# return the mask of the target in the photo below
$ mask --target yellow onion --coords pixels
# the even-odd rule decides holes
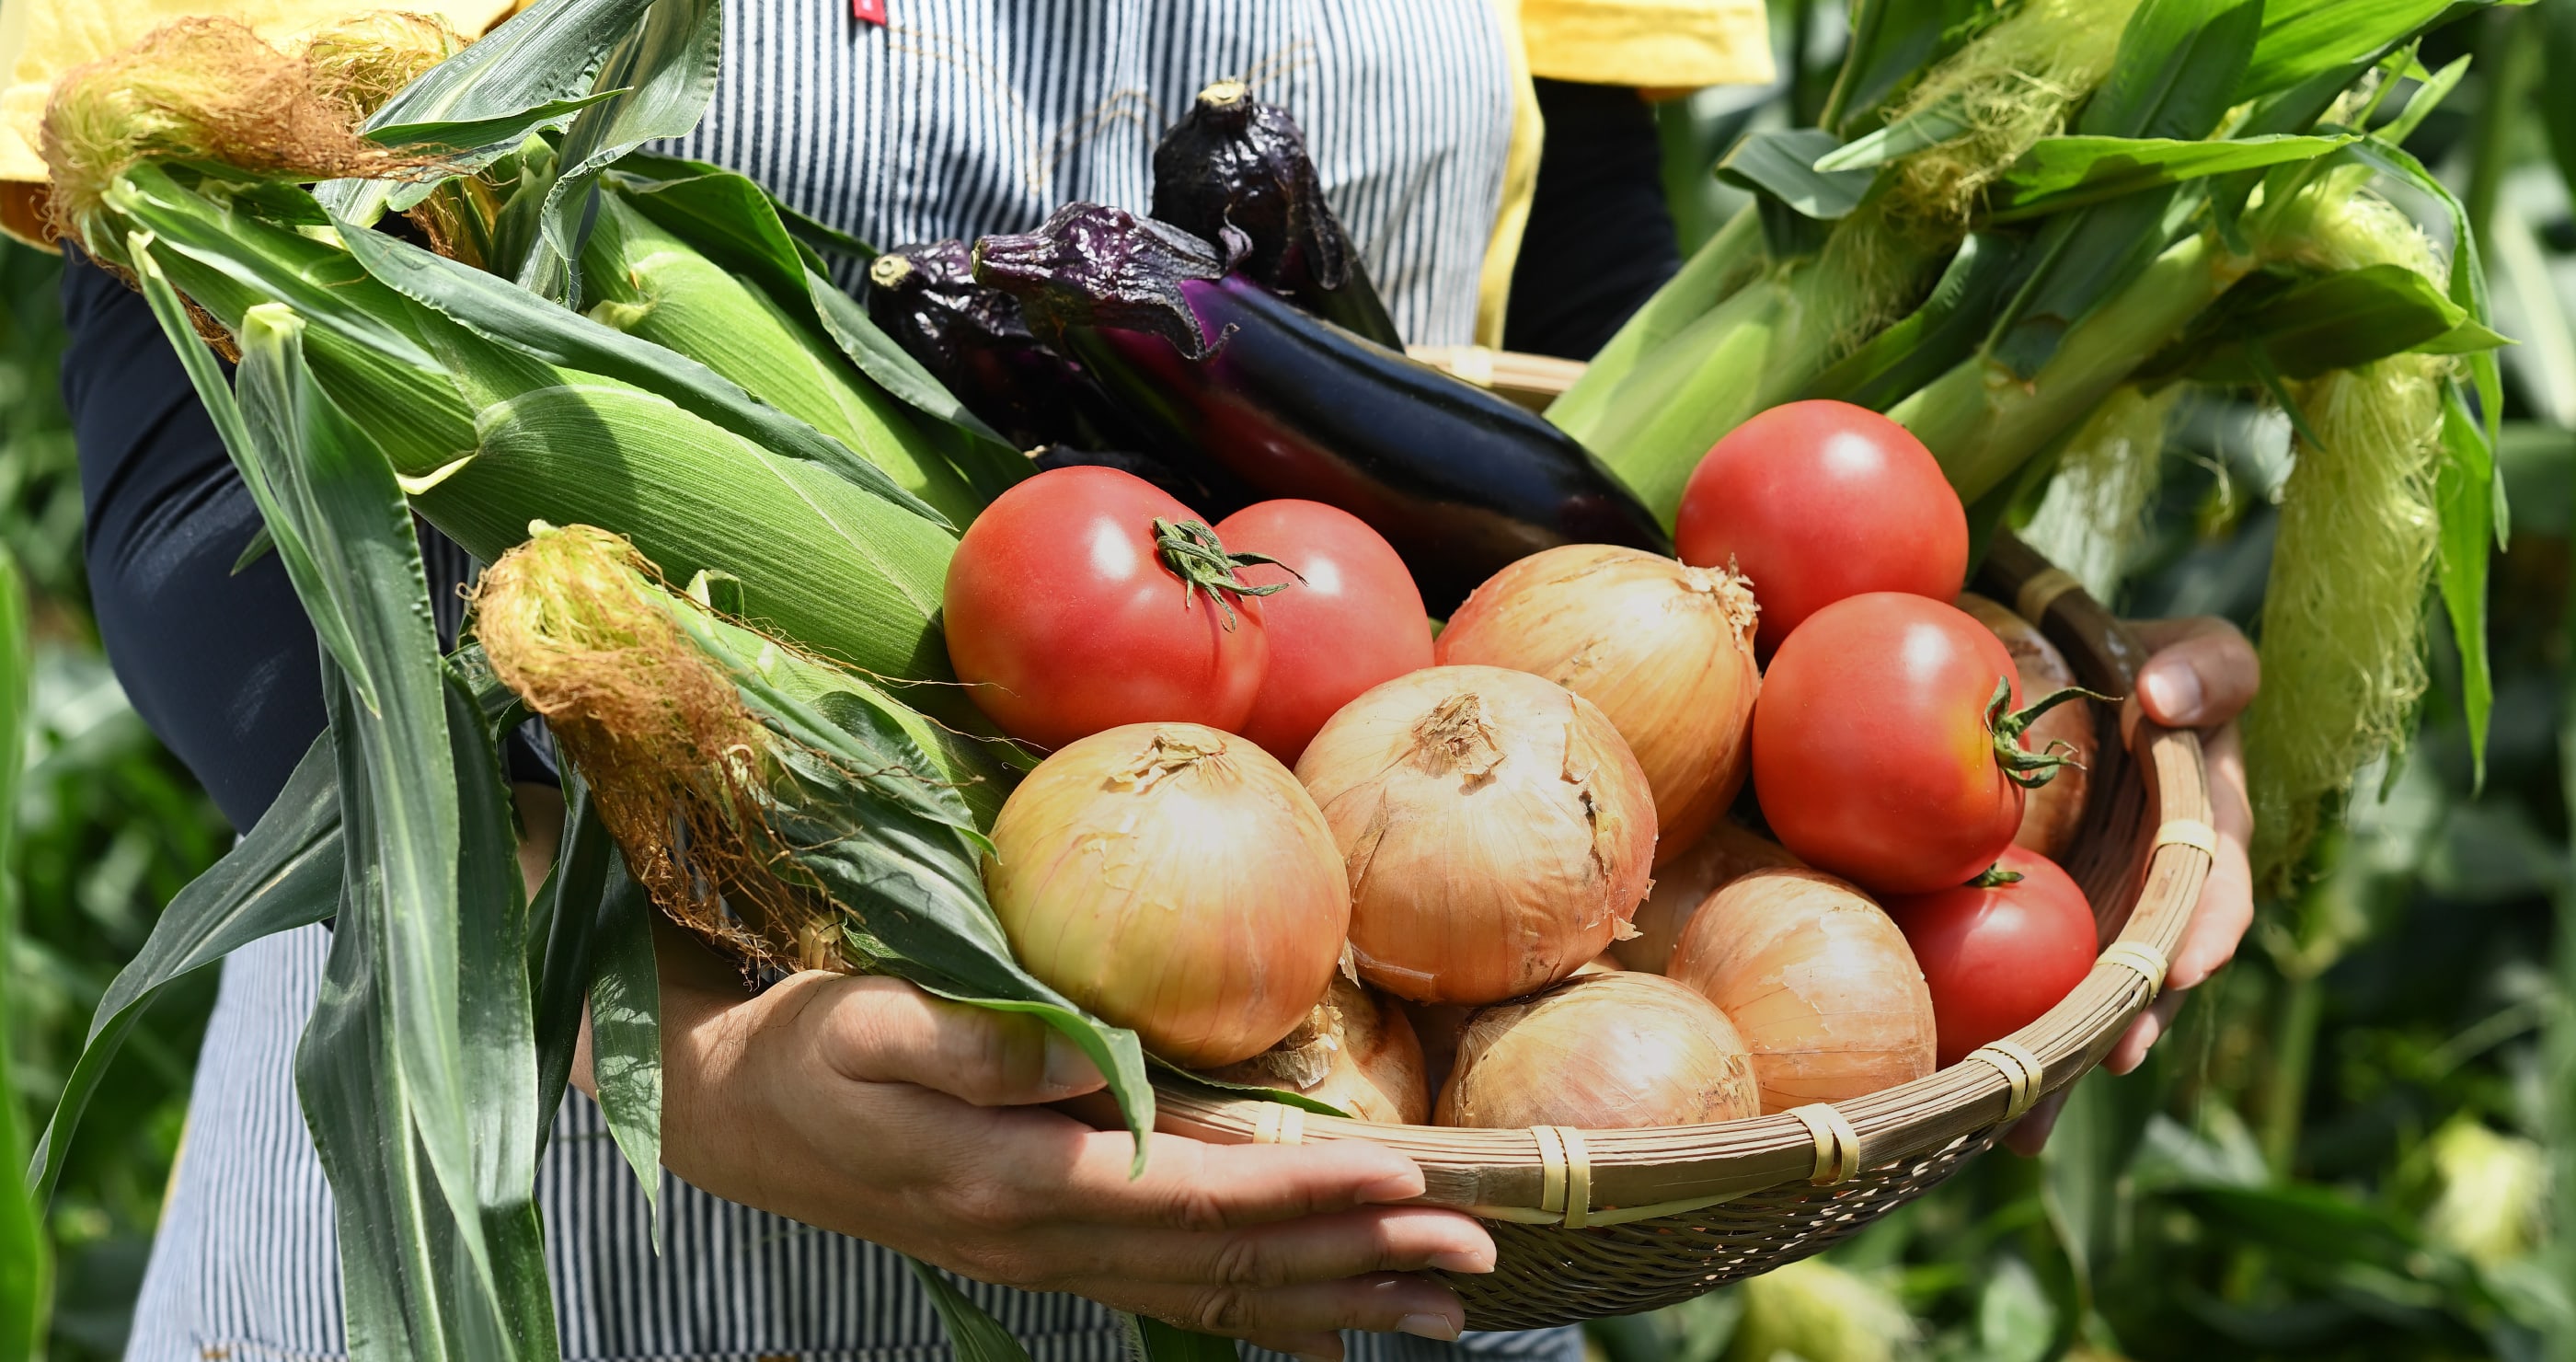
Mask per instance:
[[[1685,853],[1662,861],[1649,896],[1638,909],[1632,923],[1636,935],[1613,943],[1611,950],[1624,968],[1666,974],[1668,962],[1689,919],[1714,890],[1752,870],[1803,865],[1794,855],[1770,839],[1723,818]]]
[[[1427,1120],[1430,1102],[1422,1047],[1403,1009],[1337,971],[1327,995],[1291,1034],[1255,1058],[1216,1071],[1214,1076],[1231,1081],[1285,1089],[1329,1104],[1357,1119],[1382,1123],[1421,1124]]]
[[[1296,772],[1321,808],[1347,864],[1351,897],[1350,943],[1362,979],[1415,1002],[1488,1003],[1526,994],[1568,975],[1623,933],[1648,883],[1657,824],[1646,778],[1611,724],[1593,704],[1541,677],[1487,666],[1427,668],[1380,684],[1351,701],[1311,740]]]
[[[1335,974],[1349,920],[1349,895],[1340,858],[1322,815],[1288,770],[1247,740],[1190,723],[1114,727],[1063,746],[1020,783],[995,820],[985,883],[1013,952],[1032,974],[1111,1023],[1135,1030],[1147,1050],[1186,1068],[1231,1064],[1261,1053],[1303,1022]]]
[[[2059,767],[2049,782],[2025,792],[2024,813],[2014,844],[2058,860],[2074,840],[2084,817],[2090,767],[2098,750],[2095,701],[2078,696],[2046,712],[2026,730],[2025,745],[2033,751],[2056,751],[2071,758],[2075,764]],[[2015,662],[2021,694],[2026,698],[2046,696],[2079,684],[2060,650],[2034,625],[2004,605],[1973,593],[1962,593],[1956,604],[2002,640]]]
[[[1858,888],[1817,871],[1789,868],[1754,870],[1720,889],[1693,915],[1669,964],[1670,977],[1697,990],[1728,1013],[1751,1050],[1766,1114],[1809,1103],[1843,1101],[1922,1077],[1935,1068],[1935,1025],[1929,990],[1904,936],[1887,914]]]
[[[1481,585],[1449,619],[1434,648],[1438,663],[1501,666],[1546,677],[1597,704],[1632,749],[1653,792],[1660,834],[1659,862],[1687,850],[1736,797],[1746,773],[1750,716],[1760,682],[1753,645],[1757,608],[1748,582],[1728,568],[1700,568],[1632,548],[1579,543],[1552,548],[1512,563]]]
[[[1576,977],[1532,998],[1478,1011],[1462,1034],[1454,1069],[1440,1092],[1434,1115],[1435,1124],[1497,1128],[1555,1125],[1600,1129],[1720,1122],[1758,1114],[1760,1099],[1748,1046],[1723,1012],[1700,995],[1665,978],[1628,971]]]

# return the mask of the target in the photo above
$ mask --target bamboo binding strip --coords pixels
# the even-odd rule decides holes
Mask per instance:
[[[1717,1125],[1620,1130],[1482,1130],[1369,1124],[1169,1086],[1161,1090],[1161,1128],[1223,1143],[1370,1139],[1410,1156],[1425,1170],[1425,1202],[1462,1209],[1488,1222],[1501,1253],[1495,1273],[1443,1277],[1464,1299],[1471,1329],[1531,1328],[1657,1307],[1810,1254],[1939,1183],[2050,1092],[2079,1079],[2158,993],[2218,846],[2197,735],[2142,722],[2124,736],[2111,706],[2096,707],[2100,742],[2081,835],[2064,862],[2094,905],[2105,946],[2085,982],[2035,1023],[1928,1076],[1880,1093]],[[2010,535],[1997,537],[1976,589],[2015,604],[2063,650],[2083,686],[2107,694],[2128,694],[2145,653],[2123,623]]]

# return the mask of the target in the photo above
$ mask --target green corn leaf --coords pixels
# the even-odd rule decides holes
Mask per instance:
[[[528,294],[500,278],[379,233],[346,226],[340,235],[367,274],[404,296],[435,309],[480,336],[508,345],[545,363],[602,375],[663,395],[678,406],[783,456],[810,460],[850,482],[945,527],[948,522],[936,510],[898,485],[886,472],[814,428],[756,400],[736,384],[698,362]]]
[[[2117,293],[2177,239],[2190,233],[2204,199],[2195,184],[2139,194],[2048,218],[2026,254],[2026,272],[2008,302],[1994,312],[1985,344],[1988,351],[2026,380],[2055,353],[2068,331]]]
[[[262,937],[329,919],[338,904],[342,871],[338,794],[331,740],[326,734],[309,749],[266,812],[230,853],[180,891],[158,917],[147,940],[104,994],[46,1131],[38,1141],[29,1180],[40,1201],[49,1198],[83,1112],[127,1035],[169,985]]]
[[[594,84],[592,77],[609,48],[633,30],[654,0],[540,0],[422,75],[378,109],[365,126],[370,130],[407,125],[476,124],[517,117],[559,101],[584,98],[622,87]],[[343,220],[370,225],[407,186],[388,181],[341,180],[317,187],[316,196],[328,211]],[[436,183],[408,187],[422,195]]]
[[[1236,1345],[1232,1340],[1191,1331],[1143,1315],[1127,1315],[1131,1346],[1138,1362],[1235,1362],[1238,1356]]]
[[[1035,473],[1029,460],[959,402],[870,318],[862,305],[815,269],[806,270],[806,295],[827,334],[852,362],[891,393],[943,424],[935,429],[950,450],[950,460],[987,501]]]
[[[920,1260],[904,1254],[902,1259],[925,1292],[939,1316],[957,1362],[1028,1362],[1028,1352],[996,1319],[948,1281],[945,1273]]]
[[[2421,275],[2399,264],[2380,264],[2297,280],[2259,274],[2241,283],[2147,368],[2156,374],[2187,376],[2197,381],[2241,385],[2260,381],[2253,356],[2258,352],[2280,377],[2298,381],[2408,351],[2468,352],[2479,337],[2493,335],[2468,319],[2466,312]]]
[[[304,540],[266,468],[252,454],[254,444],[229,380],[188,320],[183,303],[162,269],[151,238],[138,234],[129,240],[128,254],[139,285],[160,326],[174,350],[260,512],[268,538],[281,549],[282,563],[301,600],[310,597],[316,604],[307,611],[324,648],[345,661],[357,652],[348,622],[331,599],[321,579],[323,569]],[[373,688],[361,676],[357,681],[366,703],[374,704]]]
[[[486,562],[526,539],[531,514],[559,523],[595,525],[625,535],[673,582],[712,568],[742,581],[747,611],[767,628],[837,662],[880,676],[916,680],[950,680],[945,644],[935,624],[954,539],[930,523],[805,461],[779,458],[652,395],[627,388],[564,386],[531,391],[485,408],[478,451],[454,475],[414,497],[424,515]],[[973,706],[935,688],[923,692],[922,706],[971,726]]]
[[[829,281],[798,248],[819,238],[826,247],[873,255],[863,244],[803,219],[748,178],[705,163],[637,153],[618,162],[611,179],[637,210],[727,269],[751,278],[784,308],[810,310],[814,321],[867,377],[911,407],[962,432],[973,450],[959,460],[960,471],[981,488],[998,472],[1004,488],[1027,475],[1027,460],[965,407],[867,316],[865,309]]]
[[[2331,136],[2273,136],[2211,141],[2147,138],[2073,136],[2041,139],[1996,185],[1988,220],[2005,224],[2198,178],[2312,159],[2357,140],[2357,135]]]
[[[2349,71],[2345,83],[2385,55],[2457,13],[2485,7],[2495,0],[2268,0],[2264,7],[2262,35],[2236,89],[2236,102],[2251,101],[2283,92],[2313,79]],[[2506,4],[2521,4],[2530,0],[2500,0]]]
[[[874,709],[852,706],[826,713],[785,687],[739,649],[741,636],[700,612],[682,609],[671,614],[693,641],[731,675],[745,702],[786,741],[779,754],[785,773],[762,816],[802,870],[842,909],[849,944],[878,967],[943,997],[984,1008],[1036,1016],[1080,1046],[1107,1080],[1135,1139],[1135,1165],[1141,1169],[1153,1121],[1154,1099],[1141,1046],[1132,1031],[1105,1025],[1029,974],[1016,960],[985,895],[977,857],[991,851],[962,795],[935,775],[941,768],[901,725]]]
[[[2479,242],[2464,205],[2450,189],[2405,149],[2368,137],[2338,154],[2355,158],[2422,191],[2444,207],[2451,219],[2455,244],[2446,293],[2479,327],[2492,329],[2493,318],[2488,295],[2488,283]],[[2483,433],[2490,450],[2495,445],[2502,417],[2503,397],[2499,363],[2491,349],[2469,354],[2466,359],[2483,424]],[[2498,532],[2502,532],[2501,486],[2498,482]]]
[[[597,1096],[612,1137],[643,1190],[650,1218],[650,1232],[658,1248],[661,1175],[661,1134],[663,1103],[659,986],[652,931],[653,904],[620,865],[611,865],[599,904],[595,966],[589,985],[593,1067]]]
[[[404,1024],[396,940],[403,928],[389,888],[403,879],[382,857],[398,841],[378,820],[396,804],[373,767],[365,729],[372,722],[354,702],[335,666],[325,664],[325,685],[348,848],[340,916],[316,1009],[296,1056],[297,1092],[338,1205],[350,1355],[356,1361],[514,1359],[544,1362],[558,1356],[540,1227],[531,1198],[533,1150],[512,1167],[493,1144],[478,1144],[475,1198],[454,1199],[428,1157],[420,1090],[408,1081],[398,1028]],[[523,944],[492,919],[517,897],[516,864],[507,847],[508,818],[494,753],[477,717],[477,703],[451,675],[442,680],[451,767],[466,778],[453,793],[469,831],[462,844],[483,860],[464,869],[462,881],[483,891],[460,915],[487,940],[466,945],[467,964],[502,978],[465,980],[465,1005],[479,1018],[477,989],[524,990]],[[524,1093],[484,1093],[478,1119],[534,1123],[537,1113],[508,1111]],[[523,1069],[530,1060],[525,1044],[496,1047]],[[488,1079],[492,1071],[468,1058],[473,1078]]]
[[[1925,71],[2000,17],[2000,8],[1977,0],[1931,0],[1927,3],[1910,3],[1906,0],[1855,0],[1850,13],[1851,38],[1819,123],[1846,137],[1855,134]]]
[[[384,145],[402,147],[424,146],[449,148],[461,154],[487,150],[496,156],[507,153],[538,132],[554,129],[587,107],[630,93],[621,87],[572,98],[548,100],[530,107],[480,118],[397,124],[372,124],[365,130],[369,139]],[[402,194],[415,202],[427,192],[418,185],[407,186]],[[457,164],[459,170],[474,163],[470,158]],[[396,200],[390,206],[398,210],[409,205]]]
[[[586,782],[567,766],[563,771],[566,806],[564,837],[553,869],[533,906],[530,934],[534,1029],[538,1070],[537,1107],[549,1116],[559,1106],[567,1087],[589,985],[611,907],[607,901],[609,878],[619,855],[592,802]]]
[[[1883,411],[1974,353],[1985,337],[1992,309],[2016,286],[2026,261],[2024,239],[2011,234],[1977,233],[1967,237],[1922,306],[1819,375],[1803,395],[1845,401]]]
[[[1953,101],[1946,100],[1918,110],[1904,118],[1846,144],[1812,162],[1813,171],[1827,173],[1876,168],[1960,136],[1973,129],[1966,112]]]
[[[722,52],[723,9],[715,0],[658,0],[602,60],[595,89],[624,88],[628,93],[580,112],[561,137],[558,170],[538,212],[540,241],[518,272],[519,282],[568,305],[579,305],[579,261],[600,173],[612,162],[648,141],[684,136],[696,126],[712,97]]]
[[[474,691],[456,668],[440,666],[455,780],[461,839],[457,866],[458,1002],[469,1144],[474,1156],[474,1202],[453,1212],[477,1217],[492,1258],[499,1317],[509,1338],[506,1355],[547,1360],[559,1352],[534,1188],[536,1162],[554,1111],[540,1101],[531,978],[526,969],[530,923],[517,851],[516,817],[499,755],[499,737]]]
[[[2227,114],[2229,97],[2256,41],[2263,10],[2259,0],[2146,0],[2124,26],[2109,78],[2078,119],[2075,131],[2085,137],[2189,141],[2207,137]],[[2053,355],[2067,332],[2146,268],[2197,216],[2200,198],[2188,184],[2148,185],[2123,197],[2056,216],[2042,229],[2031,274],[1993,323],[1987,347],[2019,376],[2028,379]]]
[[[268,222],[181,186],[165,169],[146,163],[132,167],[109,195],[123,215],[152,234],[152,254],[178,291],[235,330],[250,307],[267,302],[284,302],[308,322],[307,355],[343,407],[365,414],[398,470],[414,476],[445,465],[474,443],[472,412],[421,338],[415,322],[423,310],[371,278],[344,249]]]
[[[446,1199],[423,1162],[394,1033],[401,1024],[394,1001],[383,871],[365,756],[351,732],[360,709],[326,654],[324,689],[344,816],[347,858],[337,920],[316,1005],[297,1049],[296,1094],[334,1198],[341,1233],[340,1262],[348,1349],[353,1362],[444,1362],[462,1358],[463,1315],[471,1309],[481,1320],[480,1337],[499,1335],[485,1291],[470,1292],[444,1309],[436,1289],[451,1261],[434,1246],[454,1225]]]
[[[2472,750],[2474,786],[2482,788],[2494,691],[2487,636],[2487,583],[2490,553],[2496,540],[2492,487],[2497,479],[2494,452],[2455,383],[2445,385],[2442,439],[2443,459],[2436,479],[2435,502],[2440,525],[2436,577],[2461,662],[2463,711]]]
[[[394,1076],[429,1179],[447,1208],[465,1276],[449,1304],[469,1327],[487,1320],[496,1338],[462,1337],[460,1347],[498,1347],[506,1358],[552,1322],[525,1319],[527,1254],[494,1251],[484,1212],[508,1224],[509,1207],[495,1193],[520,1171],[477,1160],[476,1139],[533,1119],[533,1066],[522,1043],[527,1089],[511,1088],[497,1056],[513,1042],[484,1034],[493,1008],[508,1006],[461,985],[466,957],[459,937],[470,911],[481,937],[490,935],[488,887],[461,859],[471,842],[454,750],[447,672],[440,657],[410,509],[379,449],[318,389],[302,356],[302,322],[290,310],[270,303],[246,313],[237,383],[253,447],[316,559],[329,600],[345,619],[377,703],[352,705],[342,718],[342,815],[352,867],[362,872],[359,902],[342,909],[375,919],[360,932],[380,936],[380,986],[390,1028]],[[525,988],[523,944],[510,940],[503,971]],[[352,1175],[391,1178],[399,1171],[372,1167]],[[487,1099],[487,1086],[509,1088],[502,1098]]]
[[[914,411],[887,394],[852,364],[824,331],[800,294],[783,307],[753,277],[729,270],[639,211],[627,195],[612,187],[600,197],[600,212],[582,259],[585,291],[597,300],[589,315],[621,331],[698,361],[769,406],[803,421],[875,465],[955,524],[970,520],[986,499],[971,491]],[[1024,469],[1028,460],[1010,455]]]
[[[13,844],[32,690],[32,650],[28,630],[28,604],[23,579],[14,554],[0,546],[0,750],[0,829],[0,950],[14,954],[18,943],[19,890]],[[40,1355],[50,1295],[51,1258],[36,1199],[21,1185],[0,1186],[0,1362],[22,1362]],[[0,1000],[0,1167],[15,1168],[28,1154],[21,1116],[23,1107],[11,1068],[17,1031],[8,1000]]]
[[[2471,56],[2463,55],[2423,81],[2412,95],[2399,115],[2387,124],[2373,130],[2373,135],[2392,145],[2403,145],[2425,119],[2457,87],[2469,68]]]
[[[2238,100],[2234,93],[2257,48],[2266,10],[2263,0],[2147,0],[2129,17],[2109,75],[2077,121],[2075,131],[2084,135],[2148,138],[2197,138],[2207,136]]]
[[[1817,160],[1841,145],[1832,134],[1817,128],[1758,131],[1742,139],[1716,167],[1717,177],[1744,188],[1766,194],[1806,217],[1830,221],[1847,215],[1863,200],[1875,176],[1866,169],[1824,173],[1813,168]]]

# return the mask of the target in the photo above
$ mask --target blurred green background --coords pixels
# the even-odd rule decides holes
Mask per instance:
[[[2450,26],[2426,45],[2427,66],[2475,52],[2470,80],[2412,144],[2481,215],[2510,353],[2506,452],[2514,531],[2494,570],[2493,640],[2500,683],[2489,779],[2475,790],[2439,633],[2424,729],[2408,759],[2374,775],[2298,899],[2265,904],[2235,966],[2197,994],[2145,1070],[2081,1083],[2043,1159],[1990,1154],[1943,1188],[1827,1255],[1671,1310],[1592,1326],[1602,1362],[1870,1362],[1875,1359],[2576,1359],[2576,868],[2568,836],[2576,795],[2576,658],[2571,658],[2570,535],[2576,511],[2576,247],[2576,0],[2545,0]],[[0,539],[21,563],[33,597],[34,707],[10,866],[21,889],[17,934],[0,942],[0,1012],[27,1127],[40,1129],[102,991],[169,897],[230,844],[212,805],[140,725],[108,671],[84,604],[77,469],[55,390],[60,337],[52,258],[0,244]],[[91,1111],[46,1224],[57,1260],[48,1354],[59,1362],[116,1358],[174,1155],[211,976],[162,1004],[136,1033]],[[2276,413],[2198,400],[2174,422],[2151,522],[2119,561],[2117,603],[2133,615],[2217,613],[2253,626],[2288,440]],[[1842,7],[1831,0],[1774,0],[1774,33],[1788,77],[1770,90],[1717,90],[1661,106],[1678,230],[1692,246],[1735,208],[1707,170],[1738,134],[1813,114],[1840,51]]]

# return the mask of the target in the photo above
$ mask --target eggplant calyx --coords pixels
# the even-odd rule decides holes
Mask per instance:
[[[1211,527],[1202,521],[1194,519],[1175,521],[1158,517],[1151,522],[1160,560],[1183,582],[1185,601],[1201,592],[1224,612],[1226,629],[1233,630],[1238,621],[1228,594],[1238,597],[1264,597],[1286,589],[1287,582],[1256,586],[1242,581],[1235,573],[1241,567],[1259,564],[1278,566],[1302,583],[1303,576],[1272,556],[1251,552],[1228,552]]]
[[[2018,711],[2010,710],[2011,678],[2001,676],[1987,707],[1986,720],[1997,762],[2008,779],[2028,790],[2046,785],[2064,766],[2084,769],[2079,761],[2062,753],[2075,750],[2062,740],[2053,740],[2044,751],[2032,752],[2021,746],[2020,738],[2033,722],[2054,707],[2078,697],[2113,702],[2118,699],[2079,687],[2065,687]]]
[[[1179,228],[1104,205],[1071,202],[1056,210],[1036,232],[985,236],[974,245],[972,269],[975,281],[1016,297],[1029,321],[1059,333],[1067,327],[1111,327],[1161,335],[1192,361],[1207,357],[1212,343],[1181,289],[1183,281],[1222,279],[1233,262],[1219,248]]]
[[[1210,83],[1201,89],[1194,98],[1194,115],[1228,132],[1240,132],[1249,122],[1258,107],[1251,97],[1249,86],[1240,78],[1226,77]]]
[[[2019,872],[2007,870],[1998,863],[1993,865],[1968,882],[1966,888],[1996,888],[2020,882],[2026,877]]]

